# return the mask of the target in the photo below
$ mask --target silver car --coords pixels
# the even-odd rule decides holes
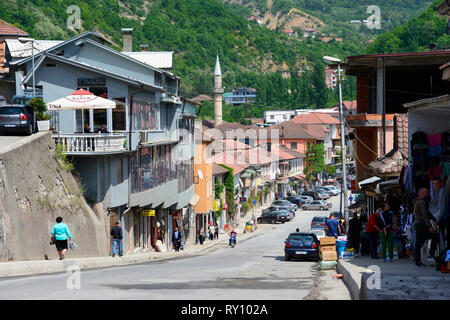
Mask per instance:
[[[303,205],[302,208],[304,210],[329,210],[327,209],[331,208],[331,203],[321,200],[316,200],[308,204]]]
[[[323,186],[325,187],[321,187],[326,190],[327,190],[334,196],[338,195],[339,193],[340,195],[340,189],[335,188],[331,186]]]

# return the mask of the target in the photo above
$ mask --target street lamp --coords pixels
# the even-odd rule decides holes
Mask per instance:
[[[346,163],[346,159],[345,136],[345,131],[344,120],[342,99],[341,72],[340,66],[341,60],[338,58],[328,56],[324,56],[323,58],[325,62],[330,63],[338,63],[338,75],[339,97],[339,112],[340,116],[341,136],[341,152],[342,172],[343,194],[344,211],[345,221],[345,228],[346,234],[348,234],[349,224],[349,217],[347,205],[347,186]]]

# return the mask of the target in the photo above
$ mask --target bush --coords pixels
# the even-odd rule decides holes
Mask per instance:
[[[32,98],[29,103],[33,108],[36,113],[36,119],[39,121],[48,120],[50,119],[50,115],[46,114],[47,108],[45,103],[42,99],[38,98]]]

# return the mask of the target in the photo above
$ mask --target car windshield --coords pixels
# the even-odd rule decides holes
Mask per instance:
[[[288,205],[288,202],[282,201],[277,201],[273,202],[273,205]]]
[[[296,234],[292,234],[289,236],[289,240],[292,241],[312,242],[314,242],[314,237],[312,235]]]
[[[23,112],[23,108],[19,107],[1,107],[0,110],[0,114],[7,115],[19,114]]]
[[[321,217],[316,217],[314,218],[313,218],[312,222],[322,222],[326,219]]]

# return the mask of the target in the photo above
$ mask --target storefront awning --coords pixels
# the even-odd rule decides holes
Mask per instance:
[[[358,184],[361,189],[361,186],[370,184],[375,183],[381,180],[382,180],[382,179],[376,176],[369,178],[362,181],[358,183]]]

